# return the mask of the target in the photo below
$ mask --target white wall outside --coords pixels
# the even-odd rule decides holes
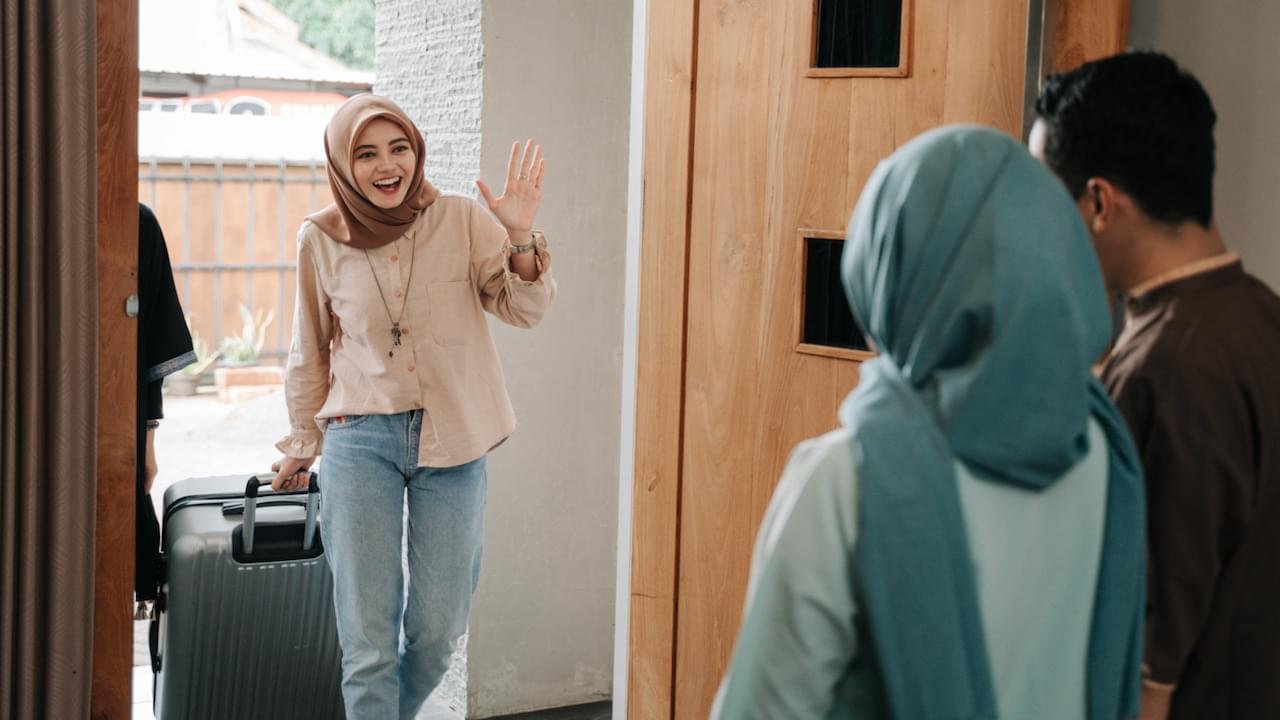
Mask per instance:
[[[481,98],[483,83],[480,0],[376,0],[376,69],[374,92],[395,99],[422,130],[427,139],[426,174],[440,190],[470,193],[480,168]]]

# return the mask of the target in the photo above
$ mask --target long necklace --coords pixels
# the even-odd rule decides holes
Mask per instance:
[[[391,323],[392,348],[388,353],[388,357],[393,357],[395,347],[400,347],[402,338],[401,323],[408,305],[408,297],[412,287],[412,277],[415,265],[416,247],[416,238],[411,243],[410,269],[401,308],[398,317],[393,318],[378,277],[374,269],[367,248],[364,253],[388,318]]]

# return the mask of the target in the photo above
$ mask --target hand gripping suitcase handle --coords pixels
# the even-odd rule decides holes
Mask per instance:
[[[248,479],[246,485],[243,518],[243,543],[245,555],[252,554],[253,550],[256,521],[256,510],[260,487],[265,484],[256,475]],[[319,485],[317,472],[311,471],[309,477],[306,505],[306,514],[304,527],[303,550],[310,550],[314,542],[319,502]]]

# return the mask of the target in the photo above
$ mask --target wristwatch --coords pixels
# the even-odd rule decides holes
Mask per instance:
[[[534,251],[539,233],[536,231],[531,231],[528,242],[526,244],[518,245],[514,243],[510,244],[512,254],[521,254]]]

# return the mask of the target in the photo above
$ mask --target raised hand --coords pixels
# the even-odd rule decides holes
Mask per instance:
[[[530,138],[524,145],[522,153],[519,141],[513,143],[507,171],[506,182],[502,195],[495,198],[489,186],[482,180],[477,180],[476,185],[489,208],[500,223],[507,228],[509,233],[525,233],[532,229],[535,215],[541,200],[541,189],[544,166],[540,145],[535,145]]]

